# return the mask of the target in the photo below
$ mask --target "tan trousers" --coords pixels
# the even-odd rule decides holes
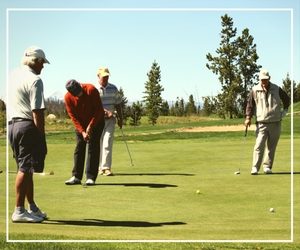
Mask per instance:
[[[114,117],[109,119],[105,119],[105,124],[102,135],[100,141],[100,161],[99,168],[100,170],[111,169],[112,163],[112,153],[113,145],[114,135],[116,120]]]
[[[253,167],[256,167],[258,172],[259,170],[263,160],[263,169],[268,168],[272,169],[273,164],[275,155],[276,148],[280,137],[281,129],[281,122],[279,121],[280,122],[268,123],[257,123],[256,134],[256,142],[254,147],[253,156]]]

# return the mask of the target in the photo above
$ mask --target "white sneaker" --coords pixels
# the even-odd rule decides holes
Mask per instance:
[[[251,175],[257,175],[258,173],[257,168],[256,167],[252,167],[251,171]]]
[[[24,213],[20,214],[18,214],[15,212],[13,213],[12,218],[12,222],[34,223],[38,223],[43,221],[44,219],[40,217],[35,216],[27,212],[29,211],[25,210]]]
[[[272,174],[272,170],[268,167],[267,167],[265,168],[264,169],[264,173],[267,174]]]
[[[72,185],[81,184],[81,180],[77,178],[74,176],[72,176],[69,180],[65,181],[65,184],[68,185]]]
[[[29,209],[28,208],[28,213],[37,217],[39,217],[43,219],[47,219],[47,214],[46,213],[42,211],[38,208],[39,209],[35,212]]]
[[[95,185],[95,181],[91,179],[87,179],[85,184],[88,185]]]

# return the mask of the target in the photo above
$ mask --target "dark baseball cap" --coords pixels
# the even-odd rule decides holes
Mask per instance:
[[[74,96],[78,96],[82,90],[82,88],[80,84],[80,83],[73,79],[69,80],[68,80],[66,84],[66,88],[68,91],[69,92]]]

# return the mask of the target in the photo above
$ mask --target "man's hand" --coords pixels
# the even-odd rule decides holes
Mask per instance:
[[[88,132],[87,134],[84,130],[82,133],[83,139],[87,142],[88,142],[90,138],[89,137]]]
[[[246,117],[244,124],[246,127],[250,127],[251,123],[251,118],[250,117]]]
[[[107,110],[105,110],[105,118],[110,118],[114,115],[113,114],[111,111]]]

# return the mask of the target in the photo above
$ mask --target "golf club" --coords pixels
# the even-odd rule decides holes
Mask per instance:
[[[245,132],[244,137],[248,136],[247,135],[248,129],[248,124],[245,129]]]
[[[243,144],[240,148],[240,155],[239,162],[239,166],[241,166],[242,162],[242,152],[243,146],[246,142],[246,139],[248,131],[248,126],[245,127],[244,136],[244,140],[243,138],[242,144]],[[234,172],[235,175],[239,175],[240,173],[240,167],[239,167],[238,171]]]
[[[124,133],[122,128],[120,128],[122,136],[122,138],[126,146],[128,154],[130,158],[131,164],[131,166],[134,166],[130,151],[129,150],[126,139],[125,138]]]
[[[122,138],[126,146],[127,151],[130,159],[131,165],[132,166],[134,166],[130,151],[129,152],[129,148],[126,140],[125,137],[122,127],[120,127],[121,132],[122,136]],[[114,114],[113,115],[117,118],[115,119],[119,120],[119,117],[117,111],[114,111]],[[121,107],[121,111],[123,114],[123,111]]]
[[[40,176],[49,175],[54,175],[54,171],[50,171],[48,172],[44,172],[38,173],[34,172],[35,175],[42,175]],[[17,171],[10,171],[7,173],[12,174],[17,174]]]

